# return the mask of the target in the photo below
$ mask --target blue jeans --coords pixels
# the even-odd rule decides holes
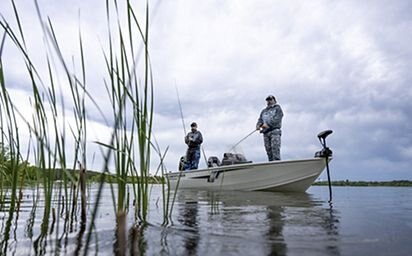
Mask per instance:
[[[200,149],[201,148],[197,149],[188,148],[186,155],[186,164],[185,162],[184,170],[189,170],[198,169],[198,166],[200,158]]]

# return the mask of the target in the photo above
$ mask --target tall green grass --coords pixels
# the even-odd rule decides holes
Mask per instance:
[[[95,221],[104,186],[108,186],[105,181],[110,171],[110,161],[114,163],[116,186],[111,185],[113,209],[117,217],[115,253],[124,254],[128,244],[127,228],[131,226],[131,233],[136,234],[147,224],[150,194],[149,180],[152,152],[160,158],[160,164],[156,171],[164,173],[163,160],[167,150],[163,154],[152,136],[154,104],[154,85],[149,52],[149,36],[150,10],[148,1],[145,7],[145,16],[143,22],[138,19],[134,8],[129,0],[122,9],[116,0],[106,2],[106,14],[108,38],[107,48],[103,49],[104,59],[100,61],[105,67],[107,76],[104,81],[112,112],[109,117],[100,108],[87,84],[87,56],[85,52],[82,33],[79,28],[78,41],[79,57],[71,60],[72,64],[66,60],[59,42],[59,31],[55,30],[52,20],[48,17],[44,17],[37,1],[34,2],[46,47],[44,62],[36,65],[26,44],[24,26],[15,1],[9,1],[14,10],[14,26],[4,18],[0,19],[0,24],[4,32],[0,49],[0,89],[1,155],[8,153],[8,161],[0,161],[0,197],[5,197],[5,193],[10,194],[9,212],[10,224],[18,203],[18,193],[25,185],[20,176],[24,171],[19,170],[28,159],[34,159],[34,165],[42,172],[50,175],[38,175],[37,190],[42,192],[46,207],[43,212],[40,235],[33,241],[40,254],[45,248],[50,229],[54,231],[56,244],[54,248],[62,248],[61,236],[67,236],[77,218],[78,207],[80,207],[81,217],[78,247],[75,254],[87,254],[95,231]],[[87,191],[85,178],[88,164],[88,114],[91,107],[95,108],[102,116],[103,120],[112,120],[110,141],[96,141],[103,151],[102,172],[95,204],[87,207]],[[6,43],[12,44],[18,50],[25,65],[25,73],[31,84],[32,93],[30,105],[32,112],[30,117],[23,115],[8,90],[8,84],[2,54]],[[172,209],[169,205],[170,191],[163,183],[163,202],[165,223],[167,223]],[[30,141],[20,142],[19,125],[24,122],[30,134]],[[130,201],[135,202],[132,206],[135,222],[130,224],[126,223],[126,217],[129,213]],[[57,167],[63,170],[62,182],[55,184]],[[68,122],[66,111],[71,107],[74,124]],[[29,150],[23,155],[21,151],[21,143],[27,143]],[[1,248],[5,253],[8,237],[4,237]],[[81,171],[74,175],[69,170],[79,167]],[[68,88],[71,95],[63,95],[62,88]],[[45,66],[47,71],[45,76],[40,70],[40,65]],[[64,77],[59,77],[57,70],[63,70]],[[69,140],[74,141],[74,148],[67,145]],[[127,184],[127,177],[132,177],[133,183]],[[36,215],[35,201],[32,214]],[[6,181],[12,186],[8,188],[4,185]]]

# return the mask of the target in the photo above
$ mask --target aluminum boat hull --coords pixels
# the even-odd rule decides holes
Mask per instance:
[[[171,172],[166,175],[169,185],[172,190],[183,189],[210,190],[214,191],[223,190],[261,191],[259,190],[272,191],[305,192],[320,175],[325,168],[326,164],[326,158],[316,157],[315,158],[295,160],[286,160],[257,163],[249,163],[219,166],[210,168],[187,171]]]

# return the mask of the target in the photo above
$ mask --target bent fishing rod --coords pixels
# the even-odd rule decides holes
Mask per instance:
[[[242,142],[245,140],[255,132],[259,130],[254,129],[253,131],[252,131],[238,142],[230,148],[229,152],[231,151]]]

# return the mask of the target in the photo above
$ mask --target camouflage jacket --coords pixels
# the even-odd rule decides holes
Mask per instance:
[[[266,107],[266,108],[262,110],[257,122],[256,126],[259,127],[264,124],[266,124],[270,127],[267,129],[263,130],[263,134],[264,133],[271,131],[275,129],[281,129],[282,123],[283,113],[282,109],[279,104],[274,104],[274,105]]]

